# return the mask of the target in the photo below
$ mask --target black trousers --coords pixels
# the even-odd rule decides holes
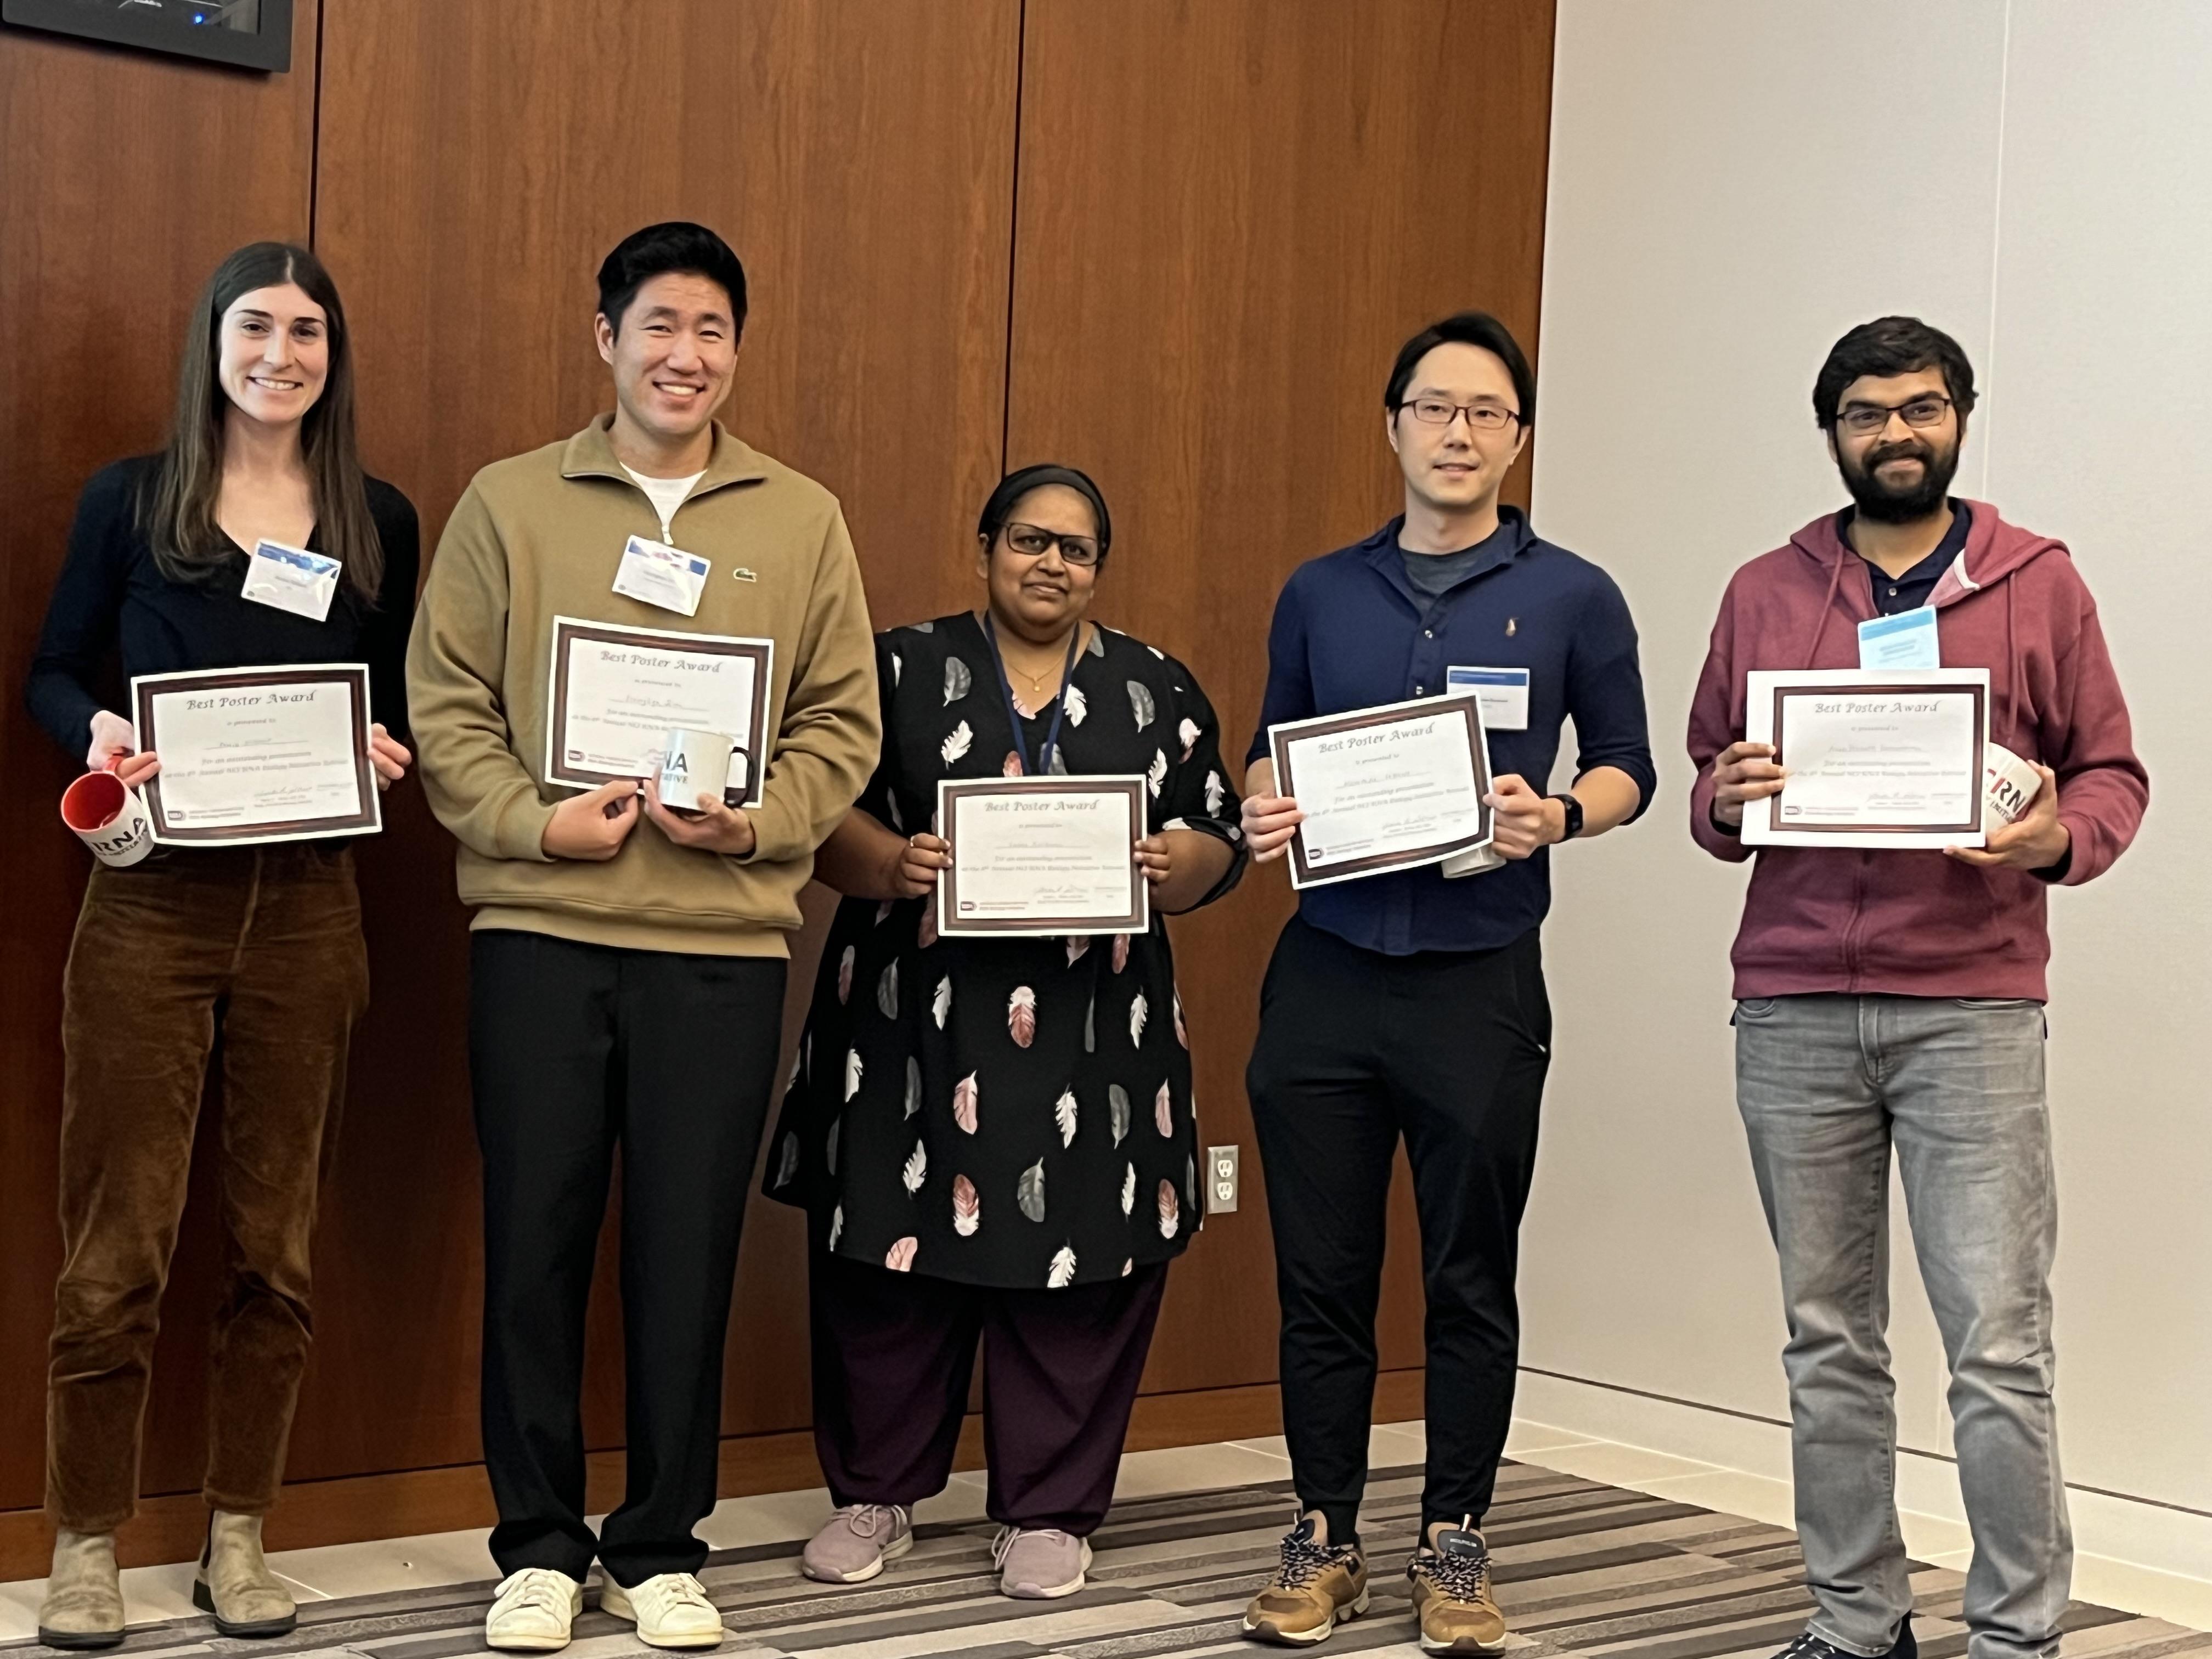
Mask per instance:
[[[530,933],[482,930],[472,936],[471,1050],[476,1123],[484,1169],[485,1279],[482,1408],[483,1451],[500,1516],[490,1548],[502,1574],[546,1566],[581,1580],[595,1556],[626,1587],[662,1572],[696,1572],[708,1552],[692,1530],[715,1504],[724,1344],[743,1214],[774,1081],[787,964],[782,959],[703,956],[592,946]],[[586,1305],[617,1146],[622,1152],[621,1276],[625,1341],[627,1472],[626,1496],[596,1540],[585,1522],[586,1480],[580,1402]]]
[[[1518,1354],[1517,1239],[1533,1171],[1552,1026],[1536,930],[1496,951],[1392,957],[1365,951],[1293,917],[1280,937],[1263,986],[1261,1029],[1246,1077],[1268,1196],[1281,1311],[1280,1366],[1286,1437],[1301,1504],[1326,1516],[1333,1540],[1355,1535],[1377,1363],[1375,1325],[1384,1254],[1388,1196],[1398,1138],[1406,1139],[1421,1237],[1425,1306],[1426,1463],[1423,1522],[1486,1512],[1509,1426]]]
[[[834,1503],[911,1505],[943,1490],[952,1468],[980,1335],[984,1351],[984,1425],[988,1516],[997,1523],[1089,1535],[1104,1519],[1165,1286],[1167,1263],[1147,1264],[1121,1279],[1061,1290],[996,1288],[899,1272],[816,1251],[810,1261],[812,1383],[817,1449]]]

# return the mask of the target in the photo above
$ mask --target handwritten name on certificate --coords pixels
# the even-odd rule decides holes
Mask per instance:
[[[1893,671],[1754,672],[1748,676],[1746,741],[1771,744],[1789,776],[1780,794],[1747,804],[1741,832],[1747,845],[1853,847],[1871,849],[1925,849],[1983,846],[1989,692],[1988,671],[1962,668],[1901,675]]]
[[[374,832],[380,830],[380,803],[368,754],[368,671],[365,665],[334,664],[214,672],[195,672],[137,677],[131,684],[138,747],[160,754],[162,768],[143,789],[156,842],[251,844]]]
[[[1290,846],[1292,885],[1302,888],[1430,864],[1487,844],[1492,837],[1492,811],[1484,802],[1490,778],[1479,697],[1470,691],[1272,726],[1268,732],[1279,791],[1296,799],[1305,817]]]
[[[1146,787],[1143,777],[1042,777],[1005,780],[939,781],[938,820],[954,860],[938,882],[937,921],[939,933],[1050,935],[1144,932],[1149,927],[1149,888],[1134,861],[1135,843],[1145,834]]]
[[[615,626],[557,616],[552,631],[544,775],[548,781],[589,789],[623,778],[643,778],[658,771],[669,732],[682,729],[723,733],[744,757],[744,806],[758,805],[766,766],[774,643],[766,640]]]

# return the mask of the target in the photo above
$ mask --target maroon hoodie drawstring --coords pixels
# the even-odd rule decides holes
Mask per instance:
[[[1817,649],[1825,631],[1826,623],[1839,588],[1845,563],[1856,556],[1847,550],[1844,557],[1833,562],[1831,581],[1825,599],[1818,614],[1811,639],[1804,653],[1802,659],[1808,669],[1814,665]]]

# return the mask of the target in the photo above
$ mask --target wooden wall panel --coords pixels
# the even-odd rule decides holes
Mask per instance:
[[[749,441],[823,481],[842,498],[879,617],[927,614],[949,605],[974,507],[998,475],[1002,422],[1019,0],[855,6],[842,0],[672,0],[621,7],[424,6],[419,0],[350,0],[331,15],[321,122],[318,246],[345,290],[362,342],[363,440],[369,463],[415,499],[431,538],[477,466],[568,434],[612,398],[591,333],[599,261],[624,234],[658,219],[692,218],[720,229],[746,262],[751,304],[726,422]],[[451,845],[410,790],[392,830],[364,863],[377,999],[356,1050],[355,1102],[319,1249],[326,1316],[291,1460],[295,1480],[475,1460],[479,1203],[465,1065],[465,919],[452,896]],[[807,1420],[802,1248],[796,1213],[756,1200],[749,1220],[728,1370],[725,1427],[731,1434],[800,1428]],[[594,1448],[621,1443],[619,1299],[605,1271],[593,1308],[586,1425]],[[811,934],[793,964],[793,1014],[809,984],[817,944]]]
[[[1472,305],[1499,313],[1533,353],[1540,291],[1553,20],[1547,0],[1394,0],[1390,5],[1272,0],[1029,0],[1025,23],[1007,459],[1011,465],[1050,459],[1091,470],[1113,505],[1117,540],[1100,614],[1190,663],[1217,705],[1239,760],[1256,722],[1273,595],[1296,564],[1365,534],[1396,508],[1401,486],[1381,428],[1382,386],[1399,343],[1435,316]],[[1266,1204],[1242,1087],[1266,957],[1291,900],[1279,863],[1253,873],[1231,900],[1175,926],[1206,1139],[1244,1146],[1243,1207],[1213,1220],[1175,1276],[1148,1380],[1151,1389],[1218,1387],[1273,1377],[1275,1319]],[[1418,1258],[1401,1182],[1382,1324],[1386,1366],[1420,1364]],[[1526,459],[1512,486],[1526,503]]]
[[[55,802],[78,769],[28,719],[21,691],[80,488],[106,462],[160,447],[166,432],[185,326],[200,284],[234,246],[266,237],[304,241],[309,234],[317,0],[295,7],[295,70],[281,76],[244,73],[9,27],[0,29],[0,775],[9,781],[0,804],[0,1511],[43,1501],[44,1370],[59,1249],[53,1196],[60,1094],[59,1010],[62,969],[89,857],[58,822]],[[166,1330],[158,1352],[157,1419],[196,1449],[200,1346],[183,1317]],[[173,1306],[204,1313],[214,1295],[204,1224],[180,1249]]]

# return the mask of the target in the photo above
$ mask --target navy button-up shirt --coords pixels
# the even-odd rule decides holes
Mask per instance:
[[[1274,610],[1263,714],[1246,763],[1267,757],[1268,726],[1445,692],[1449,667],[1525,667],[1530,671],[1528,729],[1488,734],[1493,771],[1520,775],[1540,791],[1547,788],[1566,720],[1575,721],[1580,773],[1608,765],[1627,773],[1640,790],[1639,816],[1656,790],[1634,627],[1620,590],[1598,566],[1536,537],[1518,509],[1501,507],[1501,531],[1481,544],[1489,553],[1432,606],[1408,582],[1398,540],[1403,519],[1395,519],[1364,542],[1306,562],[1291,575]],[[1548,848],[1487,872],[1447,880],[1434,865],[1306,890],[1299,896],[1303,918],[1356,945],[1397,957],[1430,951],[1467,951],[1502,947],[1542,922],[1549,906]]]

